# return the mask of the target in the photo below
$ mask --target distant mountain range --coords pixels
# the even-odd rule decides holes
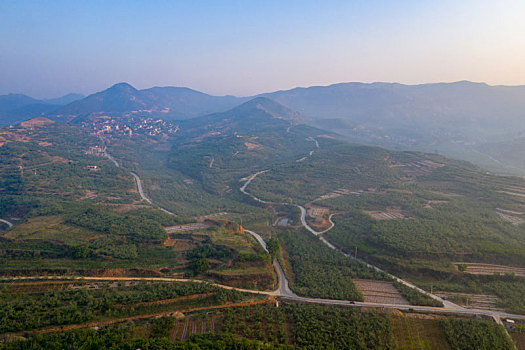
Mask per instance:
[[[75,117],[89,114],[96,115],[141,115],[154,116],[177,120],[185,119],[230,109],[249,99],[239,98],[231,96],[213,96],[184,87],[155,87],[143,90],[138,90],[126,83],[119,83],[103,91],[93,94],[62,107],[53,112],[53,116],[71,119]]]
[[[72,102],[83,98],[85,95],[71,93],[61,97],[52,99],[35,99],[23,94],[14,94],[0,95],[0,127],[4,127],[12,124],[16,124],[22,121],[35,117],[46,115],[52,113],[61,107],[66,105]]]
[[[346,83],[278,91],[250,97],[214,96],[184,87],[155,87],[139,91],[127,83],[119,83],[103,91],[82,98],[78,95],[67,95],[59,99],[47,100],[36,100],[24,95],[0,95],[0,126],[4,126],[37,116],[44,115],[53,119],[73,120],[78,117],[109,115],[116,117],[124,115],[151,116],[174,120],[182,120],[208,115],[193,122],[197,123],[217,117],[217,113],[237,113],[229,110],[257,97],[264,97],[277,102],[288,109],[289,113],[295,113],[294,119],[325,129],[336,132],[355,142],[377,145],[397,149],[410,149],[441,153],[453,157],[469,160],[496,171],[525,174],[525,160],[520,164],[516,164],[516,157],[506,160],[502,156],[512,143],[525,144],[525,86],[490,86],[486,84],[463,81],[452,83],[406,85],[394,83]]]

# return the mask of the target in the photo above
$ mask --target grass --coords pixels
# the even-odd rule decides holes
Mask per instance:
[[[103,236],[101,234],[90,230],[65,224],[65,220],[59,216],[41,216],[27,219],[27,221],[18,225],[4,235],[4,237],[12,239],[37,240],[50,240],[63,243],[69,245],[77,245],[88,242],[93,239],[101,237]]]
[[[424,315],[407,315],[399,313],[391,317],[391,321],[393,332],[393,336],[396,349],[417,350],[435,349],[446,350],[450,348],[446,340],[444,332],[439,323],[439,319],[429,318],[418,318]]]

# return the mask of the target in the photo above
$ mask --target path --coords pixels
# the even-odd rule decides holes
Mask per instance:
[[[349,301],[302,297],[298,296],[290,290],[288,281],[278,260],[275,258],[274,266],[279,276],[279,286],[277,290],[269,292],[267,291],[259,291],[237,288],[199,280],[162,278],[160,277],[155,278],[97,277],[73,277],[74,279],[97,280],[143,280],[162,281],[185,282],[208,283],[217,287],[249,293],[256,294],[262,294],[276,296],[299,302],[362,307],[392,308],[398,310],[409,311],[413,310],[417,311],[435,313],[443,313],[461,315],[482,315],[495,318],[509,318],[525,320],[525,315],[519,315],[487,310],[471,309],[466,309],[450,302],[446,301],[415,286],[410,283],[388,273],[379,268],[368,263],[360,259],[355,259],[373,269],[387,274],[397,281],[428,295],[431,297],[444,303],[444,307],[439,308],[435,307],[408,305],[400,305]],[[319,237],[321,241],[331,248],[340,252],[349,258],[351,256],[341,251],[321,235],[335,226],[330,216],[331,227],[321,232],[317,232],[308,225],[306,221],[306,211],[304,207],[293,204],[301,210],[301,223],[311,233]],[[240,189],[241,192],[262,203],[269,204],[275,204],[290,205],[286,203],[275,203],[262,200],[258,198],[246,191],[247,186],[259,175],[268,171],[268,169],[256,173],[249,176],[246,181]],[[250,230],[244,230],[254,237],[266,251],[266,244],[260,235]],[[131,173],[137,181],[137,186],[141,194],[142,185],[137,174]],[[104,148],[104,154],[118,166],[118,164]],[[13,280],[30,279],[32,277],[20,277]],[[170,214],[175,215],[163,208],[158,208]],[[317,148],[319,148],[319,143],[313,137]],[[40,278],[53,278],[53,276],[40,276]],[[66,276],[58,276],[57,279],[62,279],[67,278]],[[151,203],[151,201],[141,196],[144,199]],[[311,150],[310,155],[315,152]]]
[[[131,174],[135,179],[137,186],[138,191],[142,199],[146,201],[150,204],[152,204],[151,200],[148,198],[146,196],[143,191],[142,183],[140,178],[136,173],[132,172],[130,172]]]
[[[131,171],[130,170],[130,174],[134,177],[140,197],[149,204],[154,206],[153,202],[145,195],[140,177],[135,172]],[[103,150],[105,156],[112,161],[115,165],[115,166],[120,167],[119,163],[115,160],[107,150],[104,139],[103,138],[99,136],[102,141],[104,145],[104,149]],[[158,209],[170,215],[175,215],[174,213],[162,207],[158,206],[157,207]]]
[[[0,219],[0,222],[2,222],[8,225],[9,228],[12,228],[13,226],[14,225],[10,222],[4,219]]]
[[[300,209],[301,214],[300,216],[300,220],[303,227],[316,236],[318,236],[321,241],[330,248],[341,253],[348,258],[352,258],[370,268],[385,274],[394,280],[418,291],[434,299],[443,303],[445,307],[456,310],[465,310],[465,308],[443,299],[420,288],[410,283],[379,268],[353,256],[345,253],[328,241],[322,234],[327,232],[332,229],[336,224],[331,220],[332,216],[330,216],[330,220],[331,226],[323,231],[317,231],[308,225],[306,218],[306,210],[303,206],[296,204],[292,204]],[[265,201],[257,197],[246,191],[247,186],[260,174],[268,172],[270,170],[266,170],[257,172],[249,176],[248,179],[240,189],[241,192],[251,197],[257,201],[264,204],[290,205],[291,204]],[[319,144],[317,140],[313,138],[310,138],[316,143],[316,147],[319,148]]]

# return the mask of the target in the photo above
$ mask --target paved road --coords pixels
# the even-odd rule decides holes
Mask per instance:
[[[292,204],[300,209],[301,214],[300,219],[302,226],[314,235],[319,237],[322,242],[330,248],[341,253],[347,257],[352,258],[356,260],[370,268],[387,275],[396,281],[416,290],[434,299],[443,303],[445,307],[456,310],[466,310],[466,309],[449,301],[445,300],[422,289],[404,280],[362,260],[341,251],[321,235],[336,226],[330,218],[331,225],[328,229],[321,231],[317,231],[309,226],[306,220],[306,210],[302,205]],[[251,197],[257,201],[266,204],[291,205],[287,203],[278,203],[265,201],[257,197],[246,191],[247,186],[259,175],[270,170],[263,170],[265,171],[260,171],[249,176],[244,184],[240,189],[241,192]],[[310,138],[316,143],[316,147],[319,148],[319,143],[314,138]]]
[[[136,173],[132,172],[130,172],[133,177],[135,178],[137,186],[138,191],[142,199],[146,201],[150,204],[152,204],[151,200],[148,198],[146,196],[143,190],[142,183],[140,178]]]
[[[317,298],[310,298],[298,296],[290,290],[288,281],[278,260],[275,258],[274,265],[279,277],[279,286],[277,290],[269,292],[237,288],[214,283],[211,284],[217,287],[249,293],[262,294],[276,296],[289,300],[300,302],[335,305],[340,305],[362,307],[390,308],[407,311],[412,310],[433,313],[446,313],[460,315],[481,315],[492,317],[496,320],[499,318],[508,318],[525,320],[525,315],[518,315],[486,310],[472,309],[466,309],[431,294],[405,281],[387,273],[389,275],[396,280],[404,284],[436,299],[444,302],[445,307],[440,308],[423,306],[386,304],[348,301],[349,300],[336,300]],[[211,283],[200,280],[161,278],[148,278],[108,277],[48,276],[39,276],[37,277],[15,277],[14,280],[37,279],[73,279],[96,280],[141,280],[208,283]],[[301,205],[296,205],[301,211],[301,222],[306,229],[320,238],[326,245],[335,250],[340,251],[324,238],[321,234],[327,231],[333,227],[334,223],[330,220],[332,226],[327,230],[320,232],[313,230],[306,222],[306,210]],[[277,204],[290,205],[285,203],[275,203],[262,200],[252,195],[245,190],[253,179],[257,176],[269,170],[264,170],[251,175],[240,189],[243,193],[262,203],[271,204]],[[144,195],[141,181],[137,174],[131,172],[137,182],[137,186],[142,198],[152,205],[152,202]],[[244,230],[256,238],[256,239],[267,252],[266,244],[260,235],[250,230]],[[359,259],[358,260],[367,266],[382,272],[386,272]],[[114,162],[118,168],[118,164],[104,148],[105,155]],[[172,215],[175,215],[163,208],[158,208]],[[316,146],[319,147],[317,140],[313,139],[316,143]],[[352,257],[342,252],[346,257]]]
[[[300,219],[303,226],[305,228],[314,235],[319,236],[322,234],[327,232],[332,229],[335,225],[335,224],[332,220],[333,215],[332,213],[329,217],[330,227],[322,231],[316,231],[308,225],[307,221],[306,220],[306,215],[307,211],[306,210],[303,206],[299,205],[294,205],[300,209],[301,213]],[[332,245],[329,246],[333,247]]]
[[[145,195],[140,177],[135,173],[131,171],[130,172],[130,173],[135,179],[137,185],[137,189],[141,198],[150,204],[150,205],[154,205],[152,201]],[[107,148],[105,145],[104,139],[101,136],[101,139],[104,144],[104,155],[109,159],[118,167],[120,167],[118,162],[107,152]],[[171,215],[175,215],[174,213],[164,208],[157,206],[158,209],[166,213]]]
[[[0,222],[2,222],[8,225],[10,229],[11,228],[13,227],[13,224],[10,222],[4,219],[0,219]]]
[[[105,139],[100,135],[99,134],[99,139],[100,139],[103,145],[103,150],[104,156],[111,160],[115,165],[116,167],[120,167],[119,163],[107,152],[107,147]]]
[[[299,297],[294,293],[293,293],[289,287],[289,284],[284,272],[278,260],[279,259],[275,259],[273,263],[279,279],[279,285],[277,290],[271,293],[273,294],[271,295],[286,297],[294,298]],[[266,243],[259,234],[250,230],[244,230],[251,235],[259,242],[266,252],[270,253],[267,248]]]

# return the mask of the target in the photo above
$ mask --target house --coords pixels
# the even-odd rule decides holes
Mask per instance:
[[[515,326],[515,321],[510,319],[506,319],[505,324],[506,329],[511,331],[514,330]]]

